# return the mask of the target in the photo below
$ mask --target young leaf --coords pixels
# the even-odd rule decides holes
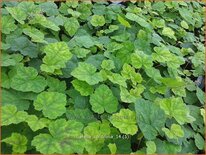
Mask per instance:
[[[101,65],[102,69],[108,70],[109,71],[116,68],[115,67],[115,66],[113,61],[111,60],[103,60]]]
[[[58,43],[53,43],[46,45],[43,51],[46,55],[43,59],[43,64],[41,66],[41,70],[50,73],[55,74],[55,71],[66,67],[66,62],[68,62],[72,57],[72,55],[66,43],[64,42],[56,42]]]
[[[86,82],[75,79],[76,80],[74,80],[71,82],[74,88],[78,91],[79,91],[82,96],[88,96],[92,94],[94,90],[92,86],[91,86],[87,83]]]
[[[124,19],[124,18],[119,15],[118,16],[118,20],[122,25],[126,27],[131,28],[131,26],[129,22]]]
[[[122,102],[129,103],[135,102],[136,98],[133,94],[132,96],[132,92],[131,94],[125,87],[120,86],[120,97]]]
[[[117,148],[115,142],[114,144],[110,143],[109,142],[108,146],[110,150],[111,154],[116,154]]]
[[[178,139],[180,137],[184,137],[184,132],[180,125],[176,124],[173,124],[172,123],[171,128],[170,130],[166,128],[162,128],[162,131],[164,131],[168,138],[173,139]]]
[[[112,83],[117,84],[124,87],[127,87],[126,79],[119,74],[115,73],[110,73],[112,74],[108,74],[107,77]]]
[[[147,154],[154,154],[156,151],[156,144],[152,141],[147,141],[146,144],[147,148],[146,149]]]
[[[177,40],[175,36],[175,32],[170,28],[168,27],[164,27],[162,31],[162,33],[163,35],[175,40]]]
[[[35,115],[30,115],[26,120],[26,121],[31,129],[35,132],[36,131],[45,127],[47,127],[50,121],[48,119],[44,118],[40,118],[40,119]]]
[[[122,76],[127,79],[130,79],[135,86],[137,83],[141,83],[143,79],[142,78],[141,74],[137,73],[136,73],[134,68],[127,64],[124,64],[123,66],[123,70],[121,72]]]
[[[162,109],[164,110],[165,114],[169,116],[170,118],[173,117],[175,118],[177,122],[181,125],[187,123],[191,123],[195,120],[190,114],[190,112],[186,105],[184,103],[182,99],[180,98],[170,97],[172,98],[163,99],[159,99],[158,101],[161,108]]]
[[[91,21],[90,20],[91,24],[95,27],[102,26],[105,24],[105,20],[104,16],[98,15],[93,15]]]
[[[16,106],[12,105],[6,105],[2,107],[2,116],[1,120],[2,126],[13,124],[17,124],[26,120],[28,114],[26,113],[28,112],[21,111],[17,111],[17,110]]]
[[[11,133],[13,134],[9,137],[2,140],[2,142],[4,142],[10,145],[12,145],[12,153],[16,154],[16,153],[18,154],[19,153],[21,154],[26,152],[27,148],[27,143],[28,141],[26,137],[25,136],[18,133]]]
[[[121,133],[126,134],[135,135],[138,130],[136,123],[136,119],[135,112],[132,111],[128,109],[121,109],[119,113],[114,114],[110,117],[110,121],[113,125],[114,126],[119,129]]]

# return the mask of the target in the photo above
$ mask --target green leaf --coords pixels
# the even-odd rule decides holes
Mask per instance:
[[[84,81],[88,83],[89,85],[93,85],[97,84],[101,81],[103,80],[99,72],[98,74],[96,71],[97,70],[96,67],[90,64],[82,62],[80,62],[79,64],[78,62],[78,67],[75,68],[71,73],[71,75],[82,81]]]
[[[156,146],[157,150],[157,153],[160,154],[170,154],[168,153],[176,154],[181,151],[181,147],[180,145],[176,145],[172,143],[166,141],[162,141],[158,139],[156,140],[155,141]]]
[[[65,29],[69,34],[71,36],[75,35],[75,34],[79,28],[80,27],[79,23],[77,19],[73,17],[66,19],[66,22],[64,24]]]
[[[153,64],[152,61],[151,57],[145,54],[141,51],[137,51],[139,50],[135,51],[131,56],[131,62],[132,66],[138,69],[142,67],[143,67],[147,68],[152,67]]]
[[[11,15],[11,16],[21,24],[22,24],[26,23],[24,21],[27,17],[26,13],[22,10],[20,9],[22,8],[14,7],[6,7],[6,9]]]
[[[61,149],[59,145],[58,144],[55,139],[53,139],[51,135],[47,134],[40,134],[36,136],[35,136],[33,140],[32,141],[32,145],[36,147],[36,151],[37,150],[42,153],[47,154],[47,153],[51,154],[53,153],[60,152],[60,148]]]
[[[104,111],[108,112],[109,113],[113,113],[117,111],[118,102],[116,97],[114,96],[112,92],[109,88],[109,87],[103,84],[99,86],[91,96],[90,98],[90,102],[92,106],[92,110],[97,113],[100,114],[104,113]]]
[[[15,153],[19,154],[18,153],[22,154],[26,152],[27,148],[27,143],[28,141],[26,137],[25,136],[18,133],[11,133],[13,134],[9,137],[2,140],[2,142],[4,142],[10,145],[12,145],[12,153],[17,154]]]
[[[7,74],[6,75],[6,71],[2,70],[1,77],[1,83],[2,81],[1,86],[2,88],[6,88],[9,89],[10,87],[10,80]]]
[[[57,92],[64,93],[66,89],[66,82],[65,81],[61,81],[58,79],[52,77],[48,77],[47,79],[47,83],[49,88],[48,91],[53,92]]]
[[[30,115],[26,120],[26,121],[31,129],[33,130],[31,131],[35,131],[34,132],[40,129],[44,129],[42,128],[47,127],[50,121],[48,119],[44,118],[40,118],[40,119],[35,115]]]
[[[39,6],[43,12],[46,12],[47,16],[53,16],[58,15],[59,12],[56,4],[52,2],[45,2],[39,5]]]
[[[121,133],[126,134],[135,135],[137,133],[138,129],[136,123],[136,119],[135,112],[132,111],[128,109],[121,109],[119,113],[114,114],[110,117],[110,121],[113,125],[114,126],[119,129]]]
[[[168,27],[164,27],[162,31],[162,33],[163,35],[175,40],[177,40],[175,36],[175,32],[170,28]]]
[[[131,28],[131,26],[129,22],[124,19],[124,18],[119,15],[118,16],[118,20],[122,25],[126,27]]]
[[[175,69],[175,70],[180,67],[180,65],[184,64],[185,62],[185,60],[181,57],[177,56],[169,51],[166,47],[154,47],[154,49],[156,53],[154,53],[152,54],[153,60],[155,60],[159,62],[166,63],[167,63],[168,68]]]
[[[117,148],[115,142],[114,144],[110,143],[109,142],[108,146],[110,150],[111,154],[116,154]]]
[[[107,34],[111,33],[119,29],[119,26],[117,25],[109,25],[109,29],[106,29],[104,32]]]
[[[151,102],[147,100],[142,99],[138,99],[135,104],[135,108],[136,114],[137,122],[139,126],[139,127],[143,134],[146,139],[151,140],[155,139],[158,134],[158,130],[159,132],[163,126],[164,128],[165,120],[166,122],[166,117],[164,111],[158,106]]]
[[[132,13],[127,13],[125,17],[130,20],[133,21],[137,22],[139,25],[150,30],[152,29],[151,25],[143,18],[139,16]]]
[[[20,66],[22,67],[17,67],[17,71],[15,75],[11,78],[11,87],[16,90],[24,92],[28,92],[30,91],[38,93],[44,90],[47,84],[46,80],[42,77],[43,76],[38,75],[38,73],[36,69],[32,67],[26,67]]]
[[[139,84],[135,87],[135,88],[130,90],[130,94],[136,97],[141,97],[141,94],[144,92],[145,88],[143,85]]]
[[[140,30],[138,31],[137,38],[134,43],[136,49],[137,48],[139,50],[144,51],[143,53],[151,55],[150,54],[152,53],[151,46],[151,42],[153,42],[152,37],[152,35],[150,31],[140,29]],[[160,40],[162,39],[157,38],[159,39],[155,40],[156,41]]]
[[[33,27],[27,26],[29,27],[27,27],[23,29],[23,33],[24,33],[30,37],[31,37],[31,38],[33,42],[43,43],[47,43],[44,39],[44,33],[43,33],[37,29]]]
[[[56,24],[49,20],[44,16],[43,15],[37,14],[33,19],[28,22],[31,24],[39,24],[44,27],[50,29],[54,31],[59,31],[60,29]]]
[[[11,50],[14,51],[20,51],[21,54],[25,56],[28,56],[32,58],[36,58],[38,55],[38,51],[37,46],[33,43],[26,37],[22,36],[23,37],[19,37],[13,40],[13,43],[11,45]]]
[[[17,111],[17,107],[13,105],[6,105],[2,107],[2,115],[1,122],[2,126],[13,124],[17,124],[21,122],[25,121],[25,120],[27,117],[27,113],[23,111]]]
[[[156,144],[152,141],[147,141],[146,144],[147,148],[146,149],[147,154],[155,154],[156,152]]]
[[[204,105],[205,103],[205,94],[198,86],[196,89],[196,93],[198,100],[199,98],[200,103]]]
[[[204,57],[203,57],[205,53],[206,52],[197,52],[193,55],[195,56],[191,58],[193,59],[191,59],[194,66],[195,67],[197,67],[201,65],[202,64],[204,64]]]
[[[28,1],[23,1],[18,4],[18,8],[20,8],[23,12],[24,10],[24,13],[28,15],[28,16],[32,14],[37,14],[41,12],[41,8],[40,10],[39,6],[35,5],[34,2]]]
[[[92,51],[89,50],[84,48],[76,47],[74,49],[73,48],[71,52],[79,58],[85,58],[87,55],[88,54]]]
[[[163,19],[154,18],[153,20],[152,18],[152,24],[154,28],[161,28],[165,27],[165,20]]]
[[[4,89],[2,91],[2,103],[3,107],[5,105],[10,105],[8,104],[16,106],[18,110],[28,110],[30,104],[29,100],[24,99],[22,96],[22,94],[18,94],[18,92]]]
[[[72,58],[72,55],[66,43],[64,42],[59,42],[55,43],[51,43],[45,46],[45,49],[44,47],[43,51],[46,55],[43,59],[43,64],[41,66],[41,70],[50,73],[55,74],[55,71],[57,71],[61,69],[66,67],[66,63]],[[61,74],[61,73],[62,72],[58,73]]]
[[[177,79],[167,78],[163,78],[162,77],[161,82],[168,87],[172,88],[181,87],[186,85],[184,81],[181,80],[183,79]]]
[[[165,47],[154,47],[155,54],[154,52],[152,55],[153,60],[160,62],[164,62],[162,63],[169,61],[171,59],[172,55],[169,50]]]
[[[132,96],[132,93],[128,92],[128,90],[124,87],[120,86],[120,97],[122,102],[129,103],[135,102],[136,98],[133,94]]]
[[[173,139],[178,139],[180,137],[184,137],[184,132],[180,125],[176,124],[172,124],[170,130],[166,128],[162,128],[162,131],[164,131],[168,138]]]
[[[91,9],[91,4],[84,3],[80,3],[77,8],[76,10],[81,13],[80,18],[80,19],[85,20],[92,14]]]
[[[95,45],[96,44],[94,38],[93,38],[90,36],[86,36],[88,35],[84,36],[74,36],[74,38],[73,38],[77,45],[81,47],[84,46],[82,47],[89,48]]]
[[[193,20],[193,15],[190,9],[189,11],[187,8],[182,8],[178,10],[180,11],[179,12],[181,16],[184,20],[190,24],[194,25],[195,23],[194,18]]]
[[[34,106],[36,110],[41,111],[43,112],[44,116],[45,116],[51,119],[55,119],[59,116],[63,115],[66,111],[66,95],[61,93],[55,92],[43,92],[39,94],[34,102]]]
[[[107,77],[112,83],[120,85],[120,86],[127,87],[126,79],[119,74],[115,73],[111,73],[107,75]]]
[[[159,70],[153,67],[149,67],[151,68],[145,68],[145,71],[148,76],[153,79],[154,79],[155,82],[160,83],[160,81],[162,78],[162,77]]]
[[[104,69],[109,71],[113,69],[115,69],[114,61],[110,60],[103,60],[101,65],[102,69]]]
[[[204,153],[204,145],[205,113],[204,106],[205,102],[204,85],[205,68],[204,25],[204,2],[156,2],[148,1],[140,2],[134,1],[122,2],[106,1],[108,2],[66,0],[61,2],[48,0],[46,1],[34,1],[2,2],[2,26],[1,30],[2,34],[1,84],[2,90],[2,139],[8,138],[14,133],[25,135],[28,139],[24,153],[54,154],[187,154]],[[8,143],[2,142],[2,154],[17,154]],[[115,117],[124,117],[119,120]]]
[[[21,60],[22,62],[23,56],[19,54],[12,54],[10,55],[6,53],[2,53],[2,62],[1,66],[8,67],[9,66],[13,66],[17,65]]]
[[[185,29],[189,29],[189,27],[187,23],[188,22],[182,21],[180,22],[182,23],[180,23],[183,28]]]
[[[76,11],[74,11],[74,10],[69,8],[68,10],[67,8],[67,12],[73,16],[73,17],[77,18],[82,14]]]
[[[32,141],[32,145],[36,147],[36,148],[40,153],[47,154],[52,154],[56,153],[61,154],[69,154],[77,152],[78,153],[83,153],[84,140],[80,138],[82,136],[81,132],[83,128],[83,124],[79,122],[73,121],[71,120],[67,121],[63,119],[59,119],[55,121],[51,123],[50,122],[49,129],[50,134],[40,134],[34,137],[34,139]]]
[[[123,66],[123,70],[121,72],[122,76],[127,79],[130,79],[135,86],[137,83],[141,83],[143,79],[142,78],[141,74],[137,73],[136,72],[134,68],[129,65],[125,63]]]
[[[202,116],[205,123],[205,109],[200,109],[200,113]]]
[[[114,52],[119,50],[124,47],[122,44],[115,42],[111,42],[107,44],[107,50],[110,52]]]
[[[161,14],[165,12],[165,9],[166,7],[164,2],[157,2],[152,5],[152,9],[161,13]]]
[[[83,123],[86,124],[96,121],[96,119],[93,114],[92,111],[87,108],[83,109],[76,109],[78,108],[75,109],[67,110],[66,115],[69,120],[75,120]]]
[[[111,37],[111,39],[112,39],[118,42],[124,42],[128,41],[129,37],[130,39],[131,34],[127,32],[123,32],[122,34],[119,34]]]
[[[17,27],[15,24],[15,20],[10,16],[2,16],[1,22],[2,20],[2,26],[1,27],[2,33],[7,34],[9,34],[14,31]]]
[[[182,99],[177,97],[178,98],[172,97],[164,99],[160,99],[156,102],[158,102],[161,108],[162,109],[163,109],[166,115],[171,118],[174,117],[177,122],[181,125],[185,123],[191,123],[195,120],[190,114],[190,112],[186,105],[184,103]]]
[[[86,82],[75,79],[76,80],[74,80],[71,82],[74,88],[78,91],[79,91],[82,96],[88,96],[92,94],[94,90],[92,86],[91,86],[87,83]]]
[[[84,128],[84,136],[88,138],[85,138],[85,147],[86,151],[90,154],[94,154],[100,150],[104,145],[105,137],[110,135],[110,127],[108,123],[104,122],[100,123],[101,122],[91,122],[93,123],[89,123],[87,127]]]
[[[93,15],[90,22],[91,22],[91,23],[94,27],[103,26],[105,24],[105,20],[104,16],[100,15]]]
[[[205,141],[202,136],[198,133],[194,135],[195,140],[195,144],[198,148],[200,150],[204,150],[205,145]]]

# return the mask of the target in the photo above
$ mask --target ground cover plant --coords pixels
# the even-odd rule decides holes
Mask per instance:
[[[113,154],[117,153],[126,154],[149,154],[204,153],[205,112],[204,107],[205,100],[204,89],[204,60],[205,56],[204,41],[204,4],[199,2],[124,2],[120,3],[104,2],[80,2],[76,1],[54,2],[2,2],[1,34],[2,40],[1,47],[2,51],[1,72],[2,101],[1,136],[2,153],[53,154],[69,154],[73,153],[82,154]]]

